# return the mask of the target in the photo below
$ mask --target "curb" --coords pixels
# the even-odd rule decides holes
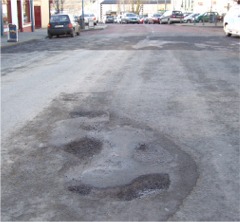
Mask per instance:
[[[187,24],[182,23],[180,24],[174,24],[178,26],[192,27],[207,28],[223,28],[223,27],[222,23],[221,25],[208,25],[207,23],[203,24],[203,23],[198,24],[200,23],[197,23],[193,24],[195,23]]]

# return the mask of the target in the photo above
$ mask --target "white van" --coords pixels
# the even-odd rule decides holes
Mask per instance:
[[[226,35],[227,36],[236,35],[240,36],[240,4],[238,4],[233,6],[232,6],[228,12],[226,14],[223,21],[223,28]]]

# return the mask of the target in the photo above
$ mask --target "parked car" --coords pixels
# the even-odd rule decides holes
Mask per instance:
[[[121,22],[122,23],[135,23],[139,24],[140,22],[139,16],[133,13],[125,13],[122,15]]]
[[[191,14],[193,13],[191,12],[184,12],[183,14],[184,18],[190,15]]]
[[[226,35],[227,36],[236,35],[240,36],[240,5],[234,5],[236,6],[232,6],[229,11],[228,11],[224,17],[223,22],[224,31]]]
[[[200,15],[196,17],[195,22],[212,22],[212,23],[216,22],[220,20],[220,17],[218,13],[216,12],[206,12],[202,14],[200,14]]]
[[[94,25],[97,25],[98,21],[96,17],[93,13],[84,13],[84,21],[85,25],[89,25],[89,20],[92,20],[94,23]],[[82,15],[79,17],[82,18]]]
[[[103,17],[103,23],[114,23],[114,17],[115,16],[107,15]]]
[[[160,18],[162,15],[163,14],[155,13],[157,14],[153,14],[150,18],[149,16],[148,21],[149,25],[150,23],[153,24],[157,24],[155,23],[160,24]]]
[[[179,22],[179,23],[182,22],[182,21],[184,17],[182,12],[180,11],[167,11],[161,16],[160,20],[160,24],[167,23],[169,24]]]
[[[184,16],[183,22],[186,23],[190,23],[194,22],[194,19],[200,14],[198,13],[193,13],[189,15],[185,17]]]
[[[148,15],[143,15],[139,16],[139,22],[140,24],[144,24],[146,19],[148,19]]]
[[[68,34],[72,36],[70,37],[74,37],[76,33],[78,36],[80,33],[80,26],[78,22],[76,22],[73,16],[68,14],[54,14],[56,15],[52,15],[49,22],[47,30],[48,36],[50,38],[54,37],[52,36],[56,36],[58,37],[61,35],[66,35]]]

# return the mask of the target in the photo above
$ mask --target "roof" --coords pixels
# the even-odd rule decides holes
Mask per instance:
[[[167,3],[165,4],[170,4],[171,2],[171,0],[140,0],[140,4],[163,4]],[[125,4],[123,3],[127,4],[131,4],[129,0],[102,0],[104,1],[101,4]],[[137,0],[133,0],[135,5],[136,3],[137,5]]]

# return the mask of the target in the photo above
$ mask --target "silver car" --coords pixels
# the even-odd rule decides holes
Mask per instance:
[[[184,17],[183,13],[181,11],[177,11],[173,10],[175,11],[166,11],[162,16],[160,19],[160,24],[167,23],[169,24],[178,22],[181,23],[183,21]]]
[[[139,16],[133,13],[124,13],[121,18],[121,23],[135,23],[139,24],[140,22]]]
[[[97,26],[98,21],[96,17],[93,13],[84,13],[84,21],[85,25],[89,25],[89,20],[93,21],[95,26],[96,24]],[[82,18],[82,15],[79,17]]]

